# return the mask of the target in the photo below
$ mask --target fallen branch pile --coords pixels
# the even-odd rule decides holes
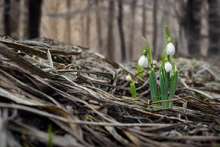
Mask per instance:
[[[181,73],[181,77],[176,96],[173,99],[175,107],[171,110],[150,111],[150,93],[148,85],[147,76],[145,81],[138,79],[138,92],[141,99],[135,100],[130,97],[129,88],[129,83],[125,78],[129,72],[135,79],[133,65],[125,66],[116,63],[86,49],[75,46],[68,46],[50,41],[16,41],[8,39],[0,39],[0,139],[1,147],[20,147],[24,146],[29,147],[57,146],[66,147],[75,146],[79,147],[96,146],[150,146],[154,147],[163,146],[169,147],[174,146],[208,146],[220,144],[220,84],[219,69],[204,62],[178,58],[178,66]],[[47,58],[47,50],[50,50],[54,63],[54,69],[48,68]]]

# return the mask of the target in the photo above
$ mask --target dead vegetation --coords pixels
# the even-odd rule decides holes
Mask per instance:
[[[75,146],[79,147],[86,146],[150,146],[154,147],[163,146],[169,147],[173,146],[214,146],[220,144],[220,84],[219,69],[204,62],[194,60],[182,59],[177,60],[179,69],[181,72],[181,78],[176,95],[173,99],[175,105],[172,110],[150,111],[150,104],[151,106],[147,77],[145,81],[137,79],[138,83],[138,92],[140,96],[140,100],[134,100],[130,97],[129,90],[129,84],[124,77],[129,73],[135,77],[132,69],[133,65],[125,66],[119,64],[111,61],[97,54],[82,48],[56,43],[50,40],[38,41],[16,41],[8,39],[0,39],[0,139],[1,147],[20,147],[57,146],[66,147]],[[54,62],[54,69],[48,68],[47,54],[49,48]]]

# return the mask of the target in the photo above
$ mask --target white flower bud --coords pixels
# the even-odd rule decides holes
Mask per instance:
[[[153,60],[153,64],[156,65],[157,63],[157,61],[155,60]]]
[[[171,63],[167,62],[166,62],[164,66],[165,68],[166,73],[167,72],[171,72],[172,71],[172,67]]]
[[[147,67],[148,65],[148,60],[147,56],[143,55],[139,58],[138,63],[138,65],[142,67]]]
[[[127,81],[131,81],[132,79],[131,75],[127,75],[126,78]]]
[[[169,42],[166,46],[166,54],[172,56],[175,54],[175,48],[174,44],[170,42],[170,44]]]

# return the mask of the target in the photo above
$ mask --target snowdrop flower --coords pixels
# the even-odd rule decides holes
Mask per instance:
[[[132,79],[131,75],[127,75],[126,78],[127,81],[132,81]]]
[[[167,62],[166,62],[164,66],[165,68],[166,73],[167,72],[171,72],[172,71],[172,67],[171,63]]]
[[[142,67],[145,67],[145,69],[148,65],[148,60],[147,56],[143,55],[139,58],[138,63],[138,65]]]
[[[172,56],[175,54],[175,47],[173,43],[169,42],[166,46],[166,54]]]

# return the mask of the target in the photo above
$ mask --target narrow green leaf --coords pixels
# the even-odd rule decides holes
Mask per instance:
[[[170,81],[169,97],[170,99],[174,97],[176,90],[178,78],[178,72],[176,68],[176,65],[174,68],[173,74]]]
[[[160,70],[160,94],[161,100],[166,100],[168,97],[168,82],[166,73],[163,66],[162,66]]]
[[[136,73],[137,77],[141,78],[142,80],[144,77],[144,68],[141,66],[137,65],[136,69]]]
[[[164,68],[164,64],[162,64],[160,68],[160,99],[163,100],[168,100],[169,80],[169,73],[166,72]],[[163,108],[167,109],[168,107],[168,102],[163,102],[162,104]]]
[[[152,67],[153,61],[152,53],[152,49],[149,47],[147,50],[148,60],[150,67]]]
[[[169,100],[170,100],[175,96],[176,89],[177,85],[178,77],[178,72],[176,68],[176,65],[173,72],[173,75],[171,77],[169,91]],[[173,104],[173,103],[174,102],[170,101],[168,106],[170,108],[172,108]]]
[[[137,95],[136,86],[134,81],[131,81],[130,84],[130,91],[131,95],[133,98],[137,97]]]
[[[48,147],[53,147],[53,134],[52,127],[53,126],[49,125],[48,132]]]
[[[153,101],[154,102],[159,100],[158,95],[157,84],[156,79],[157,81],[156,76],[154,69],[152,68],[149,73],[149,82],[151,94],[151,98]]]

